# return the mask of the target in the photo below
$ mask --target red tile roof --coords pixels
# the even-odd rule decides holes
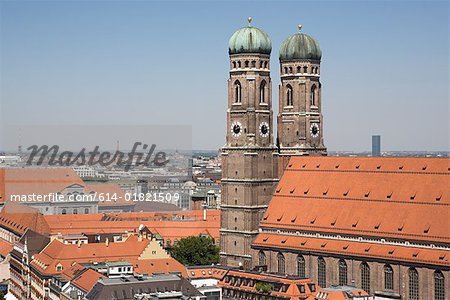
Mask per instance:
[[[92,269],[86,269],[86,270],[71,280],[71,283],[86,293],[90,291],[100,278],[104,278],[106,277]]]
[[[84,186],[84,184],[80,177],[70,168],[11,168],[4,170],[5,174],[5,196],[3,201],[9,200],[11,195],[28,195],[32,194],[45,195],[62,191],[68,186],[74,184],[79,184]]]
[[[61,263],[63,270],[69,268],[75,263],[82,263],[101,262],[126,260],[131,262],[135,261],[149,244],[149,240],[145,239],[140,239],[135,236],[130,236],[125,242],[105,243],[93,243],[77,245],[75,244],[64,244],[57,240],[51,242],[38,254],[36,254],[31,264],[43,274],[58,274],[63,271],[57,271],[57,265]]]
[[[165,239],[175,240],[190,236],[197,236],[203,234],[207,234],[216,240],[219,240],[220,215],[218,210],[209,210],[207,216],[207,221],[203,221],[203,211],[156,213],[149,213],[145,212],[139,213],[122,213],[100,214],[78,215],[48,215],[44,216],[49,225],[52,234],[66,234],[83,233],[87,234],[104,233],[132,232],[138,229],[141,224],[145,225],[151,232],[160,234]],[[197,217],[201,215],[201,218]]]
[[[252,246],[257,249],[271,248],[296,250],[328,254],[336,254],[352,256],[379,258],[386,260],[401,261],[446,266],[450,266],[450,254],[448,250],[432,248],[415,248],[406,246],[398,245],[381,244],[357,241],[353,241],[338,239],[331,239],[310,237],[294,236],[289,236],[278,234],[259,233]]]
[[[295,300],[305,299],[312,296],[316,291],[311,291],[309,284],[312,284],[318,288],[310,279],[304,279],[284,277],[270,274],[256,273],[248,272],[237,270],[230,270],[224,278],[219,282],[219,286],[228,288],[236,291],[258,293],[256,286],[256,282],[265,282],[287,286],[284,291],[281,289],[270,292],[270,296],[287,297],[288,299]],[[236,281],[237,277],[241,279],[241,284],[237,286]],[[305,292],[300,292],[299,286],[303,286],[305,288]],[[255,283],[252,287],[249,283],[250,280],[254,280]],[[235,278],[234,284],[230,279],[231,277]],[[244,279],[248,282],[245,286],[243,283]]]
[[[57,240],[50,242],[40,253],[35,255],[31,263],[40,273],[49,275],[62,274],[70,277],[71,274],[75,275],[79,271],[76,266],[78,264],[100,262],[127,261],[133,264],[135,271],[146,274],[163,273],[171,273],[178,272],[185,276],[187,275],[185,266],[180,263],[171,257],[150,259],[140,259],[141,255],[151,242],[147,239],[142,239],[136,236],[132,235],[122,242],[98,243],[91,243],[78,245],[74,244],[64,244]],[[58,270],[56,266],[62,266],[62,270]]]
[[[204,267],[188,267],[188,274],[187,274],[190,279],[195,279],[210,278],[221,279],[227,274],[228,270],[213,266],[206,266]]]
[[[24,234],[27,229],[30,229],[38,233],[43,234],[48,234],[50,230],[48,224],[41,213],[34,209],[30,207],[13,202],[7,202],[0,213],[0,226],[5,228],[10,231],[15,233],[20,236],[20,235]]]
[[[268,208],[260,224],[261,229],[284,229],[293,231],[343,235],[364,236],[380,238],[407,240],[406,241],[438,244],[450,242],[449,220],[450,210],[450,158],[411,158],[331,157],[292,157],[278,185]],[[437,258],[437,250],[419,250],[425,255],[424,260],[444,263]],[[265,234],[260,234],[257,240],[260,244]],[[403,253],[400,246],[396,255]],[[410,260],[409,256],[405,253],[404,260]],[[330,240],[329,247],[336,242]],[[287,246],[280,243],[279,247]],[[320,251],[321,246],[315,250]]]
[[[0,255],[4,258],[10,253],[13,248],[13,245],[10,243],[0,238]]]

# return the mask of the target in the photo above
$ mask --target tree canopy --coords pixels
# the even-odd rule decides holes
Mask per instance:
[[[191,266],[200,265],[208,265],[215,264],[219,262],[219,247],[215,245],[213,239],[209,237],[205,236],[193,236],[181,239],[178,243],[169,249],[171,256],[180,262],[185,265]]]

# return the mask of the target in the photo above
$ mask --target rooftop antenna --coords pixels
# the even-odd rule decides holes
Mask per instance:
[[[301,32],[302,26],[301,24],[298,24],[298,31]]]
[[[22,149],[21,134],[21,130],[19,127],[19,133],[18,148],[18,154],[21,154],[22,153]]]
[[[116,151],[118,152],[120,147],[120,143],[118,139],[116,142]]]

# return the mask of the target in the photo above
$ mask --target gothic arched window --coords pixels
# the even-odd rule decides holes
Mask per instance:
[[[260,251],[259,254],[259,265],[262,266],[266,265],[266,257],[264,252],[262,251]]]
[[[264,103],[265,101],[265,91],[266,83],[264,79],[261,83],[260,88],[260,103]]]
[[[339,262],[339,285],[343,285],[341,286],[347,285],[347,275],[348,271],[347,269],[347,265],[345,261],[346,260],[341,259]]]
[[[314,84],[311,88],[310,99],[310,105],[316,105],[316,87]]]
[[[320,287],[326,287],[326,264],[325,260],[321,257],[319,257],[318,260],[318,283]]]
[[[418,300],[419,298],[419,276],[417,270],[413,268],[409,269],[409,298],[407,299],[414,300]]]
[[[366,262],[362,262],[360,266],[361,276],[361,288],[367,292],[368,293],[370,293],[370,268]]]
[[[241,85],[239,81],[237,79],[234,84],[235,94],[235,103],[241,103]]]
[[[303,256],[302,255],[298,255],[297,260],[297,275],[301,278],[306,278],[305,265],[305,260]]]
[[[278,253],[277,258],[278,266],[277,264],[278,270],[278,274],[284,275],[285,273],[285,259],[282,253]]]
[[[287,106],[291,106],[293,105],[293,101],[292,97],[293,95],[293,91],[291,85],[287,85],[286,98],[286,104]]]
[[[393,270],[391,266],[389,265],[385,265],[384,268],[384,286],[386,290],[393,290],[393,285],[394,281],[393,276]]]
[[[445,298],[445,282],[443,273],[440,271],[438,270],[434,272],[434,286],[435,296],[435,300],[444,300]]]

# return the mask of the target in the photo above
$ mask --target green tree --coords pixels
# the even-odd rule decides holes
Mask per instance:
[[[181,239],[177,244],[173,246],[168,249],[173,258],[185,265],[191,266],[200,265],[209,265],[219,262],[219,248],[214,243],[213,239],[209,237],[205,236],[193,236]]]

